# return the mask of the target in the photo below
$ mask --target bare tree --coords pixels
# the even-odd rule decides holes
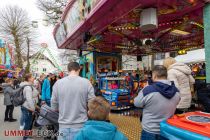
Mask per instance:
[[[37,6],[40,10],[44,12],[44,13],[48,19],[44,19],[46,20],[50,23],[54,25],[54,24],[58,23],[57,22],[61,17],[63,10],[68,2],[68,0],[37,0]]]
[[[26,52],[27,63],[25,69],[25,73],[30,73],[30,48],[32,47],[32,43],[36,40],[34,40],[35,36],[35,33],[31,31],[33,30],[31,29],[29,29],[27,34],[26,35],[26,42],[27,54]]]
[[[15,45],[15,49],[16,55],[15,53],[16,59],[16,64],[17,64],[19,68],[23,68],[23,63],[21,50],[21,46],[25,41],[25,35],[28,34],[28,29],[30,25],[30,21],[28,17],[27,12],[21,8],[17,6],[8,6],[1,10],[0,15],[0,32],[6,35],[7,36],[12,38],[12,41]]]
[[[77,52],[73,50],[70,50],[66,49],[66,51],[65,49],[63,53],[62,51],[59,55],[59,56],[62,60],[62,62],[63,62],[66,63],[64,62],[68,63],[70,61],[76,61],[78,59]]]

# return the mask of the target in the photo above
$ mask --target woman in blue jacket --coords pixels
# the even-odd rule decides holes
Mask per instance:
[[[42,100],[42,104],[46,104],[45,103],[49,106],[50,106],[51,94],[51,84],[50,83],[51,77],[48,75],[45,79],[42,86],[42,94],[41,98]]]

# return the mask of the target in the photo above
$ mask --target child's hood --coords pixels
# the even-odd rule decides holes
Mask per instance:
[[[85,138],[89,138],[91,140],[113,140],[115,136],[116,132],[117,134],[117,130],[116,126],[115,126],[111,123],[103,121],[88,121],[85,123],[84,130],[83,128],[82,133]]]

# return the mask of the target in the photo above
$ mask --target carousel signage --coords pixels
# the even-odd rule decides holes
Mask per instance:
[[[101,0],[78,0],[76,1],[75,1],[68,12],[68,13],[65,18],[65,19],[60,25],[57,30],[55,34],[56,41],[59,47],[64,41],[65,41],[66,37],[70,36],[78,25],[84,21],[85,21],[85,19],[91,12]]]
[[[62,22],[57,30],[56,34],[55,35],[56,41],[58,46],[59,45],[60,46],[66,38],[66,30],[64,22],[63,24]]]

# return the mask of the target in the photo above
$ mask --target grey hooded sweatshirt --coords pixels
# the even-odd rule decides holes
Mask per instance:
[[[141,90],[137,97],[134,100],[134,106],[143,108],[143,112],[142,127],[145,131],[156,134],[160,134],[160,122],[164,121],[173,116],[176,109],[176,107],[180,100],[180,96],[179,95],[178,90],[172,82],[165,80],[160,80],[162,81],[157,81],[151,85],[148,86]]]

